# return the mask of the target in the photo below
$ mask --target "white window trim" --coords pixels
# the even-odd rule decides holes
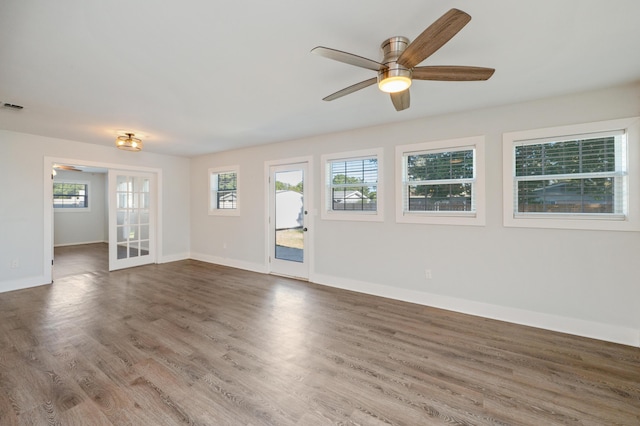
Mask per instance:
[[[548,128],[503,133],[503,223],[505,227],[599,230],[624,231],[640,231],[640,197],[638,193],[640,170],[640,117],[628,118]],[[627,135],[627,181],[629,190],[628,211],[626,216],[622,218],[618,215],[606,215],[548,214],[542,213],[536,214],[516,215],[514,211],[514,199],[515,145],[518,141],[536,139],[558,138],[571,135],[593,134],[623,130]]]
[[[475,136],[470,137],[421,143],[396,146],[396,223],[434,224],[441,225],[455,225],[484,226],[486,221],[485,210],[485,136]],[[458,150],[463,148],[470,148],[475,149],[475,174],[474,193],[475,212],[448,212],[444,211],[434,212],[415,212],[405,213],[404,208],[405,167],[404,159],[407,154],[423,151],[435,151]]]
[[[88,194],[87,203],[87,207],[64,208],[58,207],[53,206],[54,213],[84,213],[91,212],[92,198],[91,194],[92,194],[90,181],[79,180],[73,179],[64,178],[56,179],[54,177],[53,183],[64,183],[79,184],[86,185],[87,190]],[[55,198],[55,190],[53,194]],[[53,198],[52,200],[52,206],[53,204]]]
[[[238,164],[233,166],[217,167],[208,169],[207,181],[208,195],[208,214],[215,216],[240,216],[240,173]],[[211,177],[214,174],[221,174],[224,173],[236,173],[236,208],[232,209],[219,209],[213,206],[214,204],[212,198]]]
[[[321,219],[328,220],[362,221],[379,222],[384,221],[384,191],[383,184],[384,180],[383,165],[383,148],[370,149],[330,154],[321,155],[322,172],[321,181],[323,182],[324,188],[321,195],[321,204],[323,207],[321,211]],[[332,161],[342,161],[352,159],[367,158],[376,157],[378,164],[378,179],[376,193],[377,200],[376,211],[360,211],[356,210],[348,211],[338,211],[332,210],[330,206],[331,202],[330,187],[328,180],[330,175],[329,167]]]

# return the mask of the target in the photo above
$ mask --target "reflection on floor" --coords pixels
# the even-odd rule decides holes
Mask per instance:
[[[108,243],[95,243],[93,244],[87,244],[57,247],[54,248],[54,258],[53,277],[54,281],[63,277],[80,274],[95,272],[108,272]]]
[[[275,250],[275,255],[276,259],[291,261],[299,262],[303,262],[303,249],[300,249],[291,247],[287,247],[279,245],[276,245]]]

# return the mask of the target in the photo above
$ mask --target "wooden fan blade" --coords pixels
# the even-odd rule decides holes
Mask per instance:
[[[401,111],[410,107],[410,94],[409,89],[403,90],[405,91],[390,94],[391,99],[394,106],[397,111]]]
[[[372,85],[377,82],[377,77],[376,77],[357,83],[332,94],[322,99],[325,101],[331,101],[362,89]]]
[[[494,73],[496,69],[490,68],[463,66],[424,66],[424,67],[415,67],[412,72],[412,78],[416,80],[458,81],[480,81],[489,79]]]
[[[400,56],[396,62],[407,68],[412,68],[434,53],[445,44],[454,36],[471,20],[471,16],[464,12],[454,8],[450,10],[428,27],[412,42]]]
[[[54,165],[53,169],[54,168],[67,171],[76,171],[80,172],[83,171],[73,166],[67,165]]]
[[[319,46],[311,50],[312,53],[334,60],[356,66],[376,71],[387,67],[385,65],[375,61],[360,56],[330,48]]]

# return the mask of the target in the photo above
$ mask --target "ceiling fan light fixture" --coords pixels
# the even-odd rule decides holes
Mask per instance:
[[[378,76],[378,86],[381,91],[388,93],[396,93],[401,92],[409,88],[412,82],[412,71],[397,64],[389,64],[389,67],[379,71]]]
[[[383,79],[378,82],[378,86],[381,91],[388,93],[395,93],[403,91],[409,88],[411,85],[412,80],[410,78],[402,76],[395,76],[389,77]]]
[[[135,138],[135,133],[125,133],[125,135],[118,136],[116,140],[116,146],[118,149],[137,152],[142,150],[143,146],[143,142],[139,138]]]

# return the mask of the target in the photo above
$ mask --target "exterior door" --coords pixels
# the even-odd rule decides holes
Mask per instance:
[[[154,263],[156,259],[155,246],[155,218],[156,214],[155,185],[155,174],[148,173],[108,170],[109,190],[109,270],[114,270]]]
[[[270,194],[269,235],[270,255],[269,253],[270,273],[288,276],[308,280],[309,272],[308,250],[306,246],[309,217],[307,206],[307,187],[306,182],[308,171],[308,162],[282,165],[270,166],[269,187]]]

